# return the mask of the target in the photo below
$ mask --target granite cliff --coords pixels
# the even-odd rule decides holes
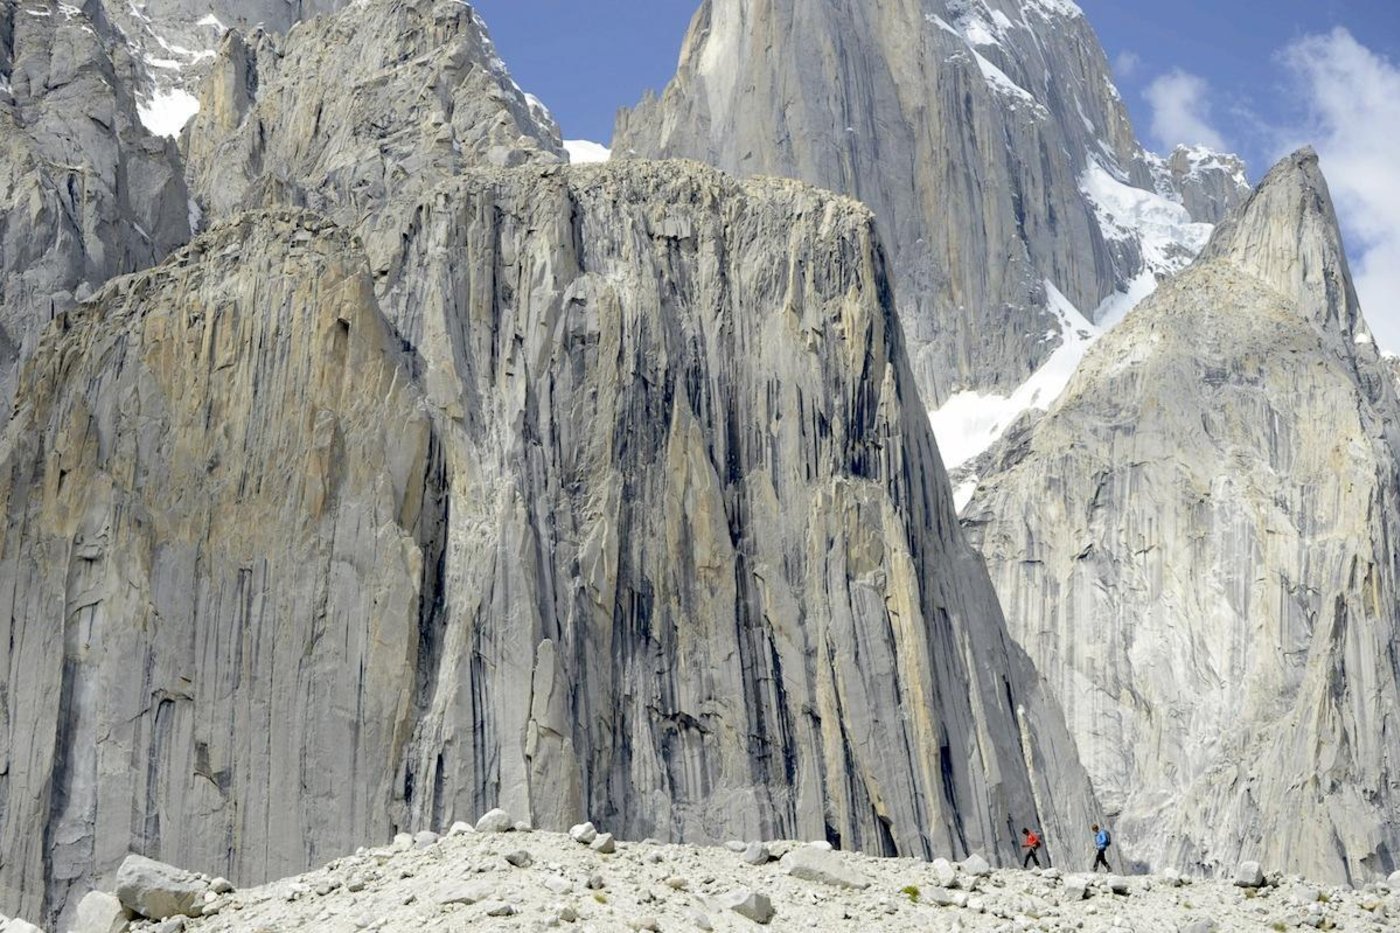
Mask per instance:
[[[106,881],[128,849],[248,882],[283,876],[372,840],[499,804],[546,828],[597,817],[625,836],[711,841],[737,836],[812,837],[879,854],[1014,856],[1014,827],[1034,820],[1063,840],[1094,804],[1059,714],[1006,630],[983,563],[965,542],[911,372],[873,215],[857,203],[785,180],[739,181],[694,163],[631,163],[583,169],[561,166],[551,122],[504,82],[474,12],[461,3],[377,0],[279,36],[229,34],[200,94],[207,106],[181,140],[209,230],[154,268],[114,280],[52,323],[24,368],[13,420],[0,438],[0,588],[10,651],[0,674],[0,894],[8,912],[66,922],[79,894]],[[294,92],[300,85],[341,103],[318,116]]]
[[[1325,180],[1313,152],[1303,150],[1276,166],[1242,210],[1220,227],[1198,262],[1166,285],[1091,351],[1062,401],[1041,422],[1004,442],[964,518],[990,566],[1012,630],[1059,696],[1101,801],[1116,814],[1119,843],[1145,863],[1216,871],[1246,856],[1320,878],[1360,881],[1395,870],[1400,859],[1400,781],[1394,754],[1400,722],[1400,665],[1396,657],[1400,494],[1400,413],[1391,361],[1380,357],[1360,312]]]

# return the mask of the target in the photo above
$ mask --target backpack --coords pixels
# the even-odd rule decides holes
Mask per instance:
[[[1027,846],[1033,849],[1039,848],[1041,841],[1040,837],[1037,833],[1033,832],[1027,836]]]
[[[1106,828],[1099,831],[1097,842],[1100,848],[1106,849],[1111,843],[1111,834]]]

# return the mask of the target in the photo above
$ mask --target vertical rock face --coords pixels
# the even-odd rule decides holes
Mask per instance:
[[[424,354],[430,401],[459,431],[447,541],[441,652],[416,738],[410,808],[425,821],[498,803],[555,827],[594,817],[634,838],[818,837],[874,852],[984,851],[1009,856],[1019,813],[1088,812],[1084,784],[1053,782],[1075,771],[1037,743],[1055,736],[1053,715],[1013,657],[979,561],[959,538],[946,481],[907,369],[871,217],[860,207],[784,181],[740,183],[690,164],[636,164],[477,177],[445,187],[419,211],[382,288],[404,334]],[[1014,709],[1019,702],[1039,727],[1023,744]],[[1028,757],[1046,778],[1038,787],[1028,778]]]
[[[1144,862],[1221,870],[1242,857],[1319,878],[1362,880],[1393,871],[1400,860],[1400,779],[1393,756],[1400,728],[1397,536],[1400,532],[1400,412],[1393,372],[1377,353],[1358,308],[1328,191],[1314,154],[1305,150],[1278,165],[1236,217],[1222,225],[1196,265],[1164,286],[1091,352],[1063,400],[1027,434],[1009,440],[965,517],[988,560],[1013,633],[1055,688],[1101,800],[1118,815],[1116,839],[1126,852]]]
[[[42,326],[113,276],[153,264],[189,238],[188,200],[176,153],[167,141],[152,137],[140,126],[130,88],[130,63],[100,17],[93,19],[73,7],[0,2],[0,413],[0,420],[8,417],[16,362],[32,350]]]
[[[902,348],[873,219],[861,206],[783,181],[740,183],[697,165],[637,163],[588,171],[551,166],[476,174],[445,184],[421,203],[377,283],[397,334],[379,316],[372,277],[355,240],[307,214],[253,213],[217,228],[156,270],[114,283],[50,334],[26,370],[18,415],[0,447],[5,536],[0,566],[12,650],[0,690],[9,759],[3,769],[4,892],[24,913],[63,917],[79,891],[130,849],[247,881],[275,876],[399,829],[429,826],[499,804],[546,827],[595,818],[625,834],[705,840],[742,836],[819,836],[873,852],[1013,855],[1015,824],[1033,819],[1055,829],[1089,815],[1087,781],[1065,754],[1073,745],[1005,631],[984,567],[962,538]]]
[[[6,524],[0,558],[8,657],[0,676],[0,846],[6,852],[0,882],[8,908],[53,918],[135,848],[190,866],[225,866],[241,876],[274,876],[383,833],[394,763],[408,739],[425,566],[424,529],[436,526],[423,494],[432,463],[429,429],[398,345],[376,309],[369,276],[349,237],[313,216],[252,215],[199,240],[157,269],[112,283],[83,308],[60,317],[24,371],[15,418],[0,441],[0,503]]]
[[[1106,238],[1098,214],[1082,190],[1085,173],[1095,168],[1150,194],[1162,185],[1179,202],[1170,172],[1157,172],[1138,144],[1096,38],[1077,6],[1062,0],[875,0],[854,5],[807,0],[705,0],[690,29],[676,77],[662,95],[620,115],[613,147],[614,156],[694,157],[736,173],[788,175],[855,196],[874,208],[892,252],[903,321],[919,386],[930,408],[960,389],[977,388],[1008,394],[1056,350],[1062,322],[1051,309],[1047,281],[1087,315],[1144,269],[1141,242]]]

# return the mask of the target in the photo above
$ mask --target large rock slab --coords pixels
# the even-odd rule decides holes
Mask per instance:
[[[162,920],[178,916],[199,916],[204,894],[208,889],[208,885],[189,872],[133,853],[123,861],[116,875],[116,897],[121,906],[138,916],[154,920]],[[81,913],[86,899],[78,906]]]
[[[784,871],[793,877],[842,888],[861,889],[869,887],[870,879],[862,872],[847,862],[838,852],[803,846],[792,850],[779,861]]]

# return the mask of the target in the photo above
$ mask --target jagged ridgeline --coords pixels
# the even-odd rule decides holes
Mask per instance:
[[[1176,268],[1203,244],[1188,234],[1176,243],[1138,225],[1133,213],[1148,202],[1159,219],[1179,211],[1179,225],[1217,222],[1248,193],[1239,160],[1183,150],[1163,161],[1139,145],[1095,34],[1078,6],[1063,0],[704,0],[685,40],[677,75],[663,93],[618,116],[613,157],[689,157],[738,173],[790,176],[857,197],[874,209],[892,257],[897,296],[918,386],[930,410],[963,389],[1008,396],[1055,353],[1071,326],[1056,310],[1058,292],[1093,323],[1119,292],[1152,287],[1152,276]]]
[[[1162,288],[1090,353],[1062,401],[1031,431],[1008,439],[965,515],[989,562],[1013,632],[1059,695],[1098,794],[1119,820],[1119,844],[1142,861],[1216,872],[1244,856],[1315,878],[1361,883],[1396,870],[1400,857],[1400,703],[1396,608],[1400,605],[1400,417],[1392,362],[1380,356],[1360,312],[1328,189],[1314,154],[1306,150],[1280,162],[1237,216],[1221,226],[1198,263]]]
[[[1087,780],[1034,674],[1009,640],[984,565],[964,541],[910,368],[872,215],[855,202],[786,181],[738,181],[697,164],[634,162],[579,170],[561,165],[555,127],[508,79],[471,8],[458,2],[371,0],[288,33],[227,36],[201,90],[204,109],[181,143],[208,231],[155,268],[116,280],[50,325],[23,370],[13,418],[0,438],[0,598],[9,652],[0,675],[0,894],[5,912],[59,919],[130,850],[247,882],[286,875],[402,829],[428,828],[499,804],[546,827],[594,817],[627,836],[824,838],[875,853],[1011,856],[1015,827],[1034,820],[1060,840],[1091,814]]]

